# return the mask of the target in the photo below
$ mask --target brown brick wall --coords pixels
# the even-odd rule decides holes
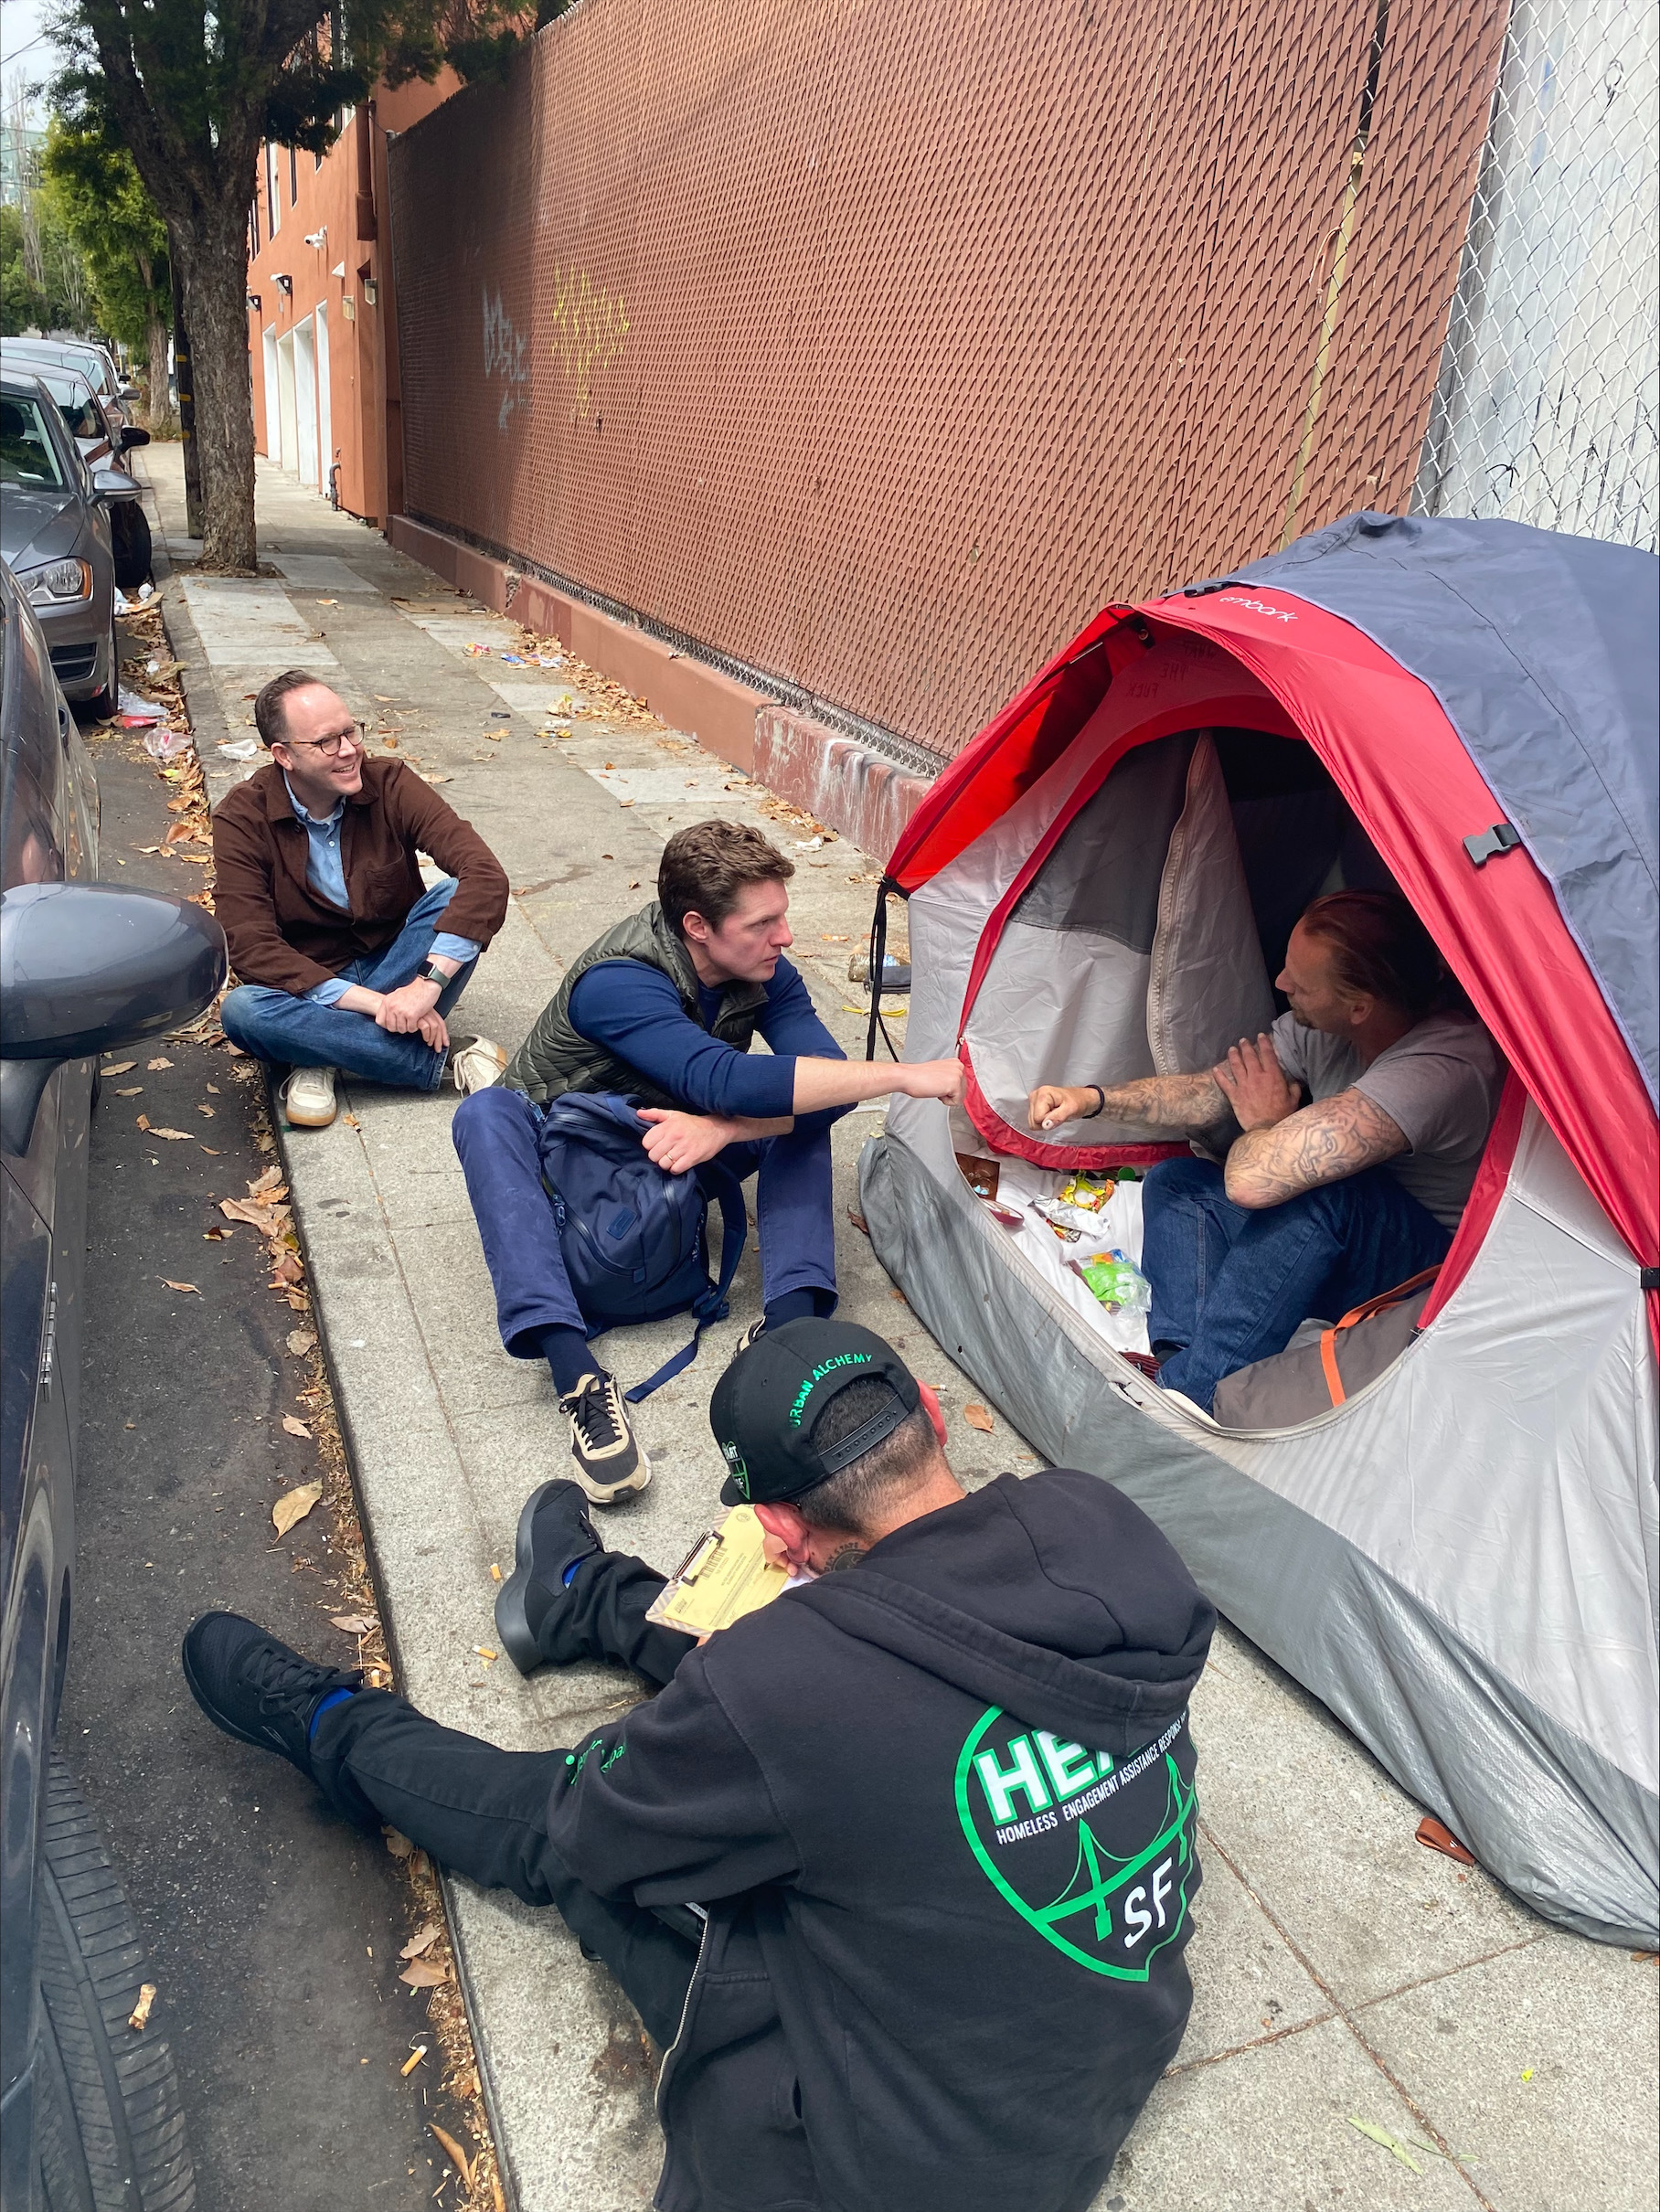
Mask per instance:
[[[723,13],[674,0],[589,0],[538,37],[506,85],[456,97],[390,148],[409,512],[524,558],[804,692],[949,755],[1095,608],[1250,558],[1281,541],[1302,456],[1299,532],[1358,505],[1405,507],[1423,434],[1503,31],[1505,0],[1391,0],[1335,305],[1330,295],[1378,0],[1037,0],[1016,12],[970,0],[757,0]]]

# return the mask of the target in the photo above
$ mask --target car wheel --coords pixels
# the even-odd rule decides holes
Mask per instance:
[[[134,590],[148,578],[152,564],[152,537],[147,518],[138,503],[128,500],[112,509],[113,558],[116,583],[123,592]]]
[[[189,2212],[197,2198],[172,2054],[157,2027],[129,2026],[145,1979],[144,1952],[117,1877],[103,1849],[95,1819],[60,1759],[52,1757],[44,1812],[37,1962],[36,2147],[41,2202],[47,2212]]]
[[[109,676],[106,685],[90,697],[85,706],[93,718],[101,721],[112,717],[118,709],[120,683],[121,655],[120,633],[112,612],[108,648]]]

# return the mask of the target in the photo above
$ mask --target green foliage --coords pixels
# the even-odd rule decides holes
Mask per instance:
[[[49,206],[80,250],[85,264],[101,328],[122,343],[143,355],[156,324],[167,324],[171,315],[171,280],[165,228],[125,148],[112,147],[101,132],[52,120],[43,157],[42,200]]]
[[[80,252],[59,213],[44,191],[30,192],[23,207],[0,207],[0,335],[16,335],[32,329],[90,335],[93,327],[91,287]]]

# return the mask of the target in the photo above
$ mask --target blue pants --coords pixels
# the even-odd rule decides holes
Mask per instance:
[[[1304,1320],[1315,1315],[1332,1320],[1443,1260],[1452,1237],[1383,1166],[1315,1188],[1268,1208],[1246,1210],[1226,1198],[1222,1169],[1198,1159],[1172,1159],[1150,1169],[1144,1185],[1142,1267],[1152,1287],[1149,1341],[1180,1347],[1161,1367],[1160,1382],[1208,1410],[1218,1381],[1241,1367],[1282,1350]]]
[[[241,985],[227,994],[220,1008],[221,1027],[233,1043],[261,1060],[298,1067],[334,1066],[350,1075],[398,1088],[436,1091],[442,1075],[446,1055],[429,1047],[418,1033],[400,1035],[383,1029],[368,1016],[319,1004],[304,996],[259,985]],[[427,959],[457,882],[448,877],[427,890],[410,911],[399,935],[378,955],[356,961],[340,972],[342,981],[385,994],[415,979]],[[477,961],[463,966],[441,994],[436,1009],[446,1016],[470,979]]]
[[[496,1297],[498,1325],[505,1348],[516,1358],[539,1356],[541,1333],[557,1325],[594,1333],[580,1308],[566,1271],[552,1207],[543,1185],[539,1141],[542,1111],[522,1092],[497,1084],[469,1096],[456,1112],[452,1130]],[[729,1146],[717,1157],[740,1181],[756,1175],[756,1206],[764,1302],[795,1290],[812,1290],[820,1312],[832,1313],[836,1303],[831,1148],[827,1127]]]

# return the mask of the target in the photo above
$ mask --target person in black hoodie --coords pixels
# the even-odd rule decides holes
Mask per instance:
[[[729,1469],[722,1501],[750,1503],[800,1579],[776,1601],[700,1645],[644,1618],[665,1578],[599,1544],[575,1484],[547,1483],[527,1502],[496,1619],[516,1664],[620,1659],[662,1686],[657,1696],[569,1749],[513,1754],[442,1728],[351,1673],[314,1665],[237,1615],[206,1614],[185,1637],[184,1669],[198,1705],[228,1734],[283,1752],[344,1813],[394,1824],[449,1869],[559,1909],[589,1954],[608,1963],[665,2054],[657,2095],[666,2148],[657,2212],[1084,2212],[1183,2034],[1192,1997],[1184,1955],[1199,1876],[1188,1703],[1216,1620],[1167,1541],[1112,1484],[1058,1468],[963,1494],[946,1463],[938,1401],[878,1336],[849,1324],[803,1318],[761,1333],[717,1384],[710,1421]]]

